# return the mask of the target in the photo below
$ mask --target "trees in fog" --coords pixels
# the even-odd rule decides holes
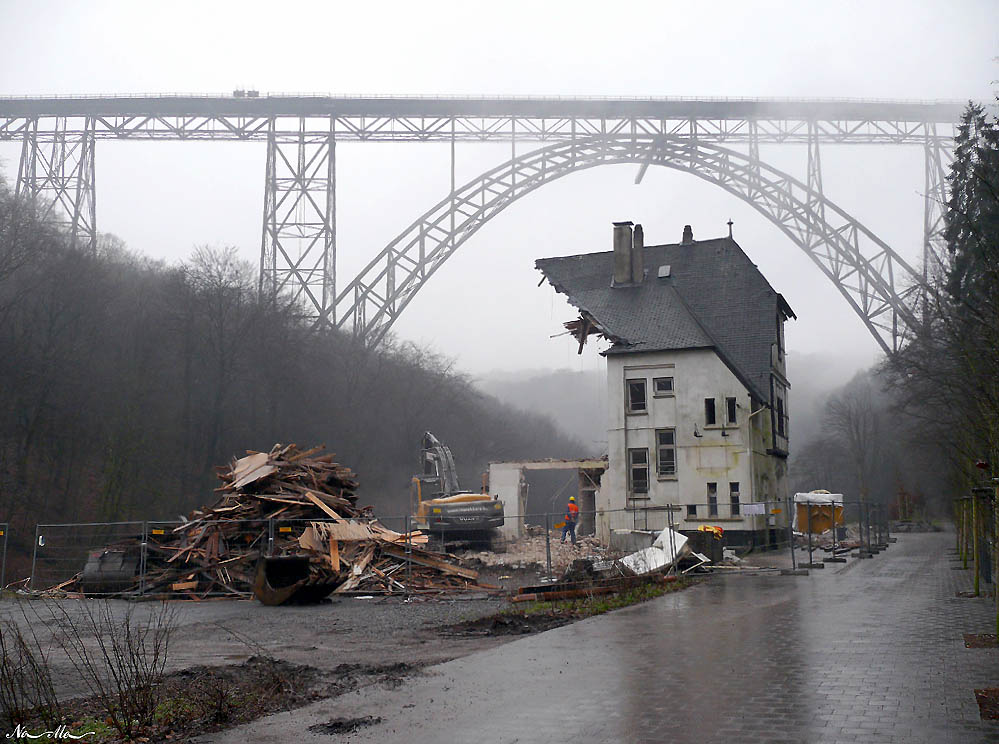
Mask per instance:
[[[999,125],[978,105],[970,104],[958,129],[954,160],[949,179],[950,200],[946,206],[946,255],[933,258],[927,268],[927,284],[917,311],[920,317],[905,346],[878,368],[853,381],[831,397],[826,409],[823,433],[813,441],[799,446],[791,474],[799,490],[820,487],[869,495],[873,500],[888,501],[899,491],[921,496],[930,509],[945,510],[954,496],[962,496],[983,477],[975,462],[989,462],[993,476],[999,466]]]
[[[955,487],[962,490],[976,482],[982,474],[973,466],[977,459],[992,463],[994,474],[999,458],[999,129],[995,120],[989,119],[981,106],[971,104],[966,111],[957,133],[954,163],[949,177],[950,197],[946,214],[947,253],[928,268],[929,283],[920,324],[910,344],[888,364],[888,371],[906,410],[921,419],[924,431],[946,449],[952,463]]]
[[[491,459],[575,456],[582,446],[561,434],[548,419],[513,412],[481,393],[445,359],[409,344],[390,341],[373,350],[333,330],[320,334],[298,320],[296,309],[283,300],[264,302],[257,297],[255,271],[230,248],[199,248],[178,268],[133,255],[115,238],[102,235],[97,256],[75,249],[0,186],[0,520],[30,526],[36,522],[170,518],[213,499],[214,467],[249,449],[269,449],[275,442],[324,443],[359,474],[362,502],[375,504],[383,514],[405,514],[409,479],[417,467],[420,435],[429,428],[451,446],[468,487],[477,488],[478,475]]]

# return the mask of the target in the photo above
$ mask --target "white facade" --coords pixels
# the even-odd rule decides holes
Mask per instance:
[[[596,508],[604,513],[598,524],[598,534],[606,543],[612,529],[662,529],[669,523],[668,504],[674,528],[693,531],[702,525],[719,525],[725,530],[760,531],[785,523],[772,515],[786,498],[786,382],[783,378],[783,354],[775,354],[774,384],[779,391],[783,420],[775,429],[776,412],[753,401],[747,388],[712,349],[608,354],[609,468],[602,480]],[[767,502],[763,514],[746,516],[746,505]],[[638,392],[644,386],[644,401]]]

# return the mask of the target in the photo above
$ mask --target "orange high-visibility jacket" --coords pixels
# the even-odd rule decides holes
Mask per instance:
[[[566,520],[573,522],[577,521],[578,517],[579,510],[578,506],[574,503],[570,502],[567,507]]]

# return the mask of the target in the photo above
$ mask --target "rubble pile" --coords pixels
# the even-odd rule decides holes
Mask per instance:
[[[517,539],[507,541],[503,548],[504,552],[481,551],[467,551],[460,554],[461,559],[474,565],[502,567],[513,569],[530,568],[546,565],[547,551],[544,527],[529,526],[525,535]],[[554,532],[550,539],[551,554],[553,569],[560,572],[566,568],[576,559],[586,556],[604,558],[608,552],[594,536],[578,537],[576,547],[567,539],[565,543],[560,542],[560,532]]]
[[[286,596],[304,584],[325,589],[314,596],[345,592],[386,593],[434,590],[442,591],[478,587],[476,571],[458,565],[454,556],[432,553],[420,547],[427,544],[427,536],[418,531],[405,534],[390,530],[374,519],[370,507],[357,508],[355,473],[333,460],[333,454],[321,454],[322,447],[301,451],[294,444],[276,445],[268,452],[252,452],[217,471],[223,484],[215,491],[221,495],[214,505],[196,510],[178,527],[152,530],[146,541],[144,577],[129,575],[111,590],[118,594],[168,594],[180,598],[202,599],[212,595],[247,596],[252,592],[264,601],[260,594],[262,555],[277,564],[282,558],[295,559],[303,575],[280,586]],[[121,566],[122,560],[106,560],[139,551],[139,541],[130,539],[95,552],[82,573],[52,589],[106,594],[113,583],[108,572],[100,572],[101,561]]]
[[[832,528],[821,532],[815,532],[811,534],[811,545],[814,550],[821,550],[825,552],[845,552],[860,547],[862,542],[860,532],[852,526],[838,527],[839,533],[834,536]],[[809,533],[794,531],[795,547],[805,549],[809,548]]]

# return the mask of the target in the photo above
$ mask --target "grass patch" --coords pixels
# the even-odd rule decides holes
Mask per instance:
[[[618,593],[598,595],[571,599],[531,602],[505,611],[500,614],[528,617],[539,615],[552,615],[578,619],[594,616],[656,598],[672,592],[679,591],[693,585],[698,580],[680,576],[677,580],[667,583],[652,581],[635,586]]]
[[[546,631],[588,617],[598,615],[678,591],[697,583],[697,579],[682,577],[668,583],[663,583],[661,578],[657,577],[614,594],[601,594],[561,600],[528,602],[486,617],[466,621],[441,629],[440,634],[447,637],[488,636],[514,636]]]

